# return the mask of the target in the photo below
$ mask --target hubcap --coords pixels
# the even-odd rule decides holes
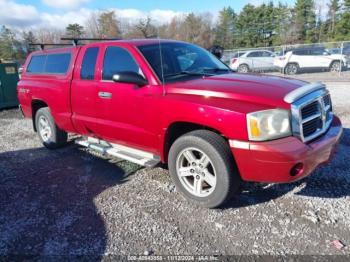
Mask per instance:
[[[48,121],[44,116],[40,116],[38,121],[39,125],[38,124],[39,133],[43,141],[46,142],[51,138],[52,133],[51,128]]]
[[[247,73],[248,71],[247,67],[245,66],[240,66],[240,68],[239,72],[243,73]]]
[[[340,70],[340,63],[334,63],[331,68],[331,71],[334,72],[339,72]]]
[[[195,196],[200,197],[205,197],[210,195],[214,190],[217,182],[217,178],[215,169],[210,159],[207,154],[196,148],[187,148],[182,151],[178,156],[176,163],[176,171],[179,179],[181,183],[188,192]]]
[[[297,70],[297,67],[295,65],[291,65],[287,67],[289,68],[287,70],[288,74],[296,74]]]

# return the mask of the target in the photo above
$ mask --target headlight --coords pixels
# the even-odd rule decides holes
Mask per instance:
[[[247,123],[249,138],[249,140],[254,141],[262,141],[271,140],[279,138],[286,137],[291,135],[290,120],[289,111],[281,109],[270,109],[272,110],[267,110],[255,112],[247,114]]]

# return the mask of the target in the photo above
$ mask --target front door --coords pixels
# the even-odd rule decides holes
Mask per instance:
[[[114,74],[119,72],[132,71],[144,75],[140,67],[132,55],[132,51],[126,47],[109,44],[104,47],[104,54],[100,60],[100,66],[102,70],[97,88],[97,94],[98,98],[95,107],[97,116],[96,134],[103,139],[111,142],[125,145],[152,152],[159,141],[151,126],[147,121],[151,116],[153,110],[152,103],[153,95],[156,91],[157,87],[147,85],[140,87],[134,84],[115,82],[112,79]]]

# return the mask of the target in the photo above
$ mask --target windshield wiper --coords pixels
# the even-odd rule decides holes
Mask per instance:
[[[204,71],[202,72],[207,72],[207,71],[216,73],[217,72],[232,72],[232,70],[227,68],[207,68],[202,70]]]
[[[179,71],[181,72],[177,72],[172,74],[167,74],[163,76],[166,78],[171,77],[182,76],[180,75],[196,76],[209,76],[213,74],[209,74],[205,72],[186,71]]]

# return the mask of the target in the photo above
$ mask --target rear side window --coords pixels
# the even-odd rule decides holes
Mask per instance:
[[[37,73],[58,74],[65,74],[68,70],[71,58],[71,54],[69,53],[60,53],[58,54],[38,55],[34,55],[31,59],[31,60],[27,68],[27,72],[32,73]]]
[[[112,80],[114,74],[117,74],[118,72],[129,71],[140,73],[140,69],[131,55],[128,51],[122,48],[118,47],[108,47],[105,53],[103,65],[103,77],[102,75],[103,80]]]
[[[249,57],[261,57],[261,54],[263,53],[259,52],[251,52],[251,53],[246,56]]]
[[[97,47],[90,47],[92,48],[87,48],[85,53],[84,56],[81,68],[80,78],[83,80],[90,80],[94,79],[95,75],[95,68],[98,54],[99,48]]]
[[[309,51],[308,53],[308,50],[297,50],[293,51],[293,54],[296,55],[308,55]]]
[[[67,72],[70,62],[71,58],[71,54],[69,53],[63,53],[61,54],[51,54],[47,56],[46,64],[45,69],[45,73],[56,74],[63,74]]]
[[[37,55],[32,57],[30,62],[27,68],[27,72],[34,73],[43,73],[44,71],[46,59],[46,55]]]

